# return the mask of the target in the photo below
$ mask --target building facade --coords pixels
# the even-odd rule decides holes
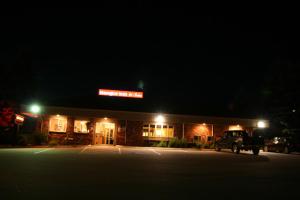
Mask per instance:
[[[122,111],[89,109],[58,107],[44,107],[42,114],[37,116],[40,120],[39,121],[38,129],[48,137],[48,141],[55,140],[59,143],[65,144],[69,142],[79,144],[91,144],[95,145],[102,144],[140,146],[146,146],[158,141],[168,141],[174,138],[184,138],[189,143],[199,142],[204,144],[210,141],[214,138],[220,137],[225,130],[246,130],[250,133],[262,123],[267,127],[269,122],[265,120],[253,119],[230,118],[186,115],[165,114],[134,112]],[[25,108],[23,113],[27,114]]]

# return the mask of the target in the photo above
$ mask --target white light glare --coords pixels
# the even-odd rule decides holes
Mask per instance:
[[[261,121],[258,121],[257,125],[259,129],[260,128],[265,128],[266,126],[265,122]]]
[[[160,123],[161,123],[165,122],[165,118],[161,115],[159,115],[155,118],[155,122]]]
[[[35,114],[39,113],[41,109],[40,106],[36,105],[32,105],[30,108],[30,111]]]

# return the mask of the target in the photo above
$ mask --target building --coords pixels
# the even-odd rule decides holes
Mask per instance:
[[[225,130],[246,130],[251,133],[256,128],[263,126],[268,126],[268,120],[232,118],[216,117],[170,114],[134,112],[107,110],[89,109],[58,107],[44,107],[41,115],[35,115],[40,119],[38,127],[42,133],[47,135],[50,141],[55,139],[62,143],[69,140],[76,141],[77,144],[107,144],[118,145],[145,146],[157,141],[168,141],[173,138],[185,138],[189,143],[196,142],[206,143],[214,137],[220,137]],[[26,109],[22,109],[24,115],[31,115]]]

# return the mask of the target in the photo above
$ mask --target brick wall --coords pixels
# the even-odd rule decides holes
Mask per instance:
[[[67,126],[66,133],[69,134],[73,134],[74,132],[74,118],[72,117],[67,117]]]
[[[71,117],[67,117],[67,124],[66,133],[49,133],[49,126],[50,116],[46,116],[44,121],[43,124],[44,124],[43,128],[43,132],[47,134],[48,132],[48,142],[52,143],[51,142],[52,140],[56,140],[58,143],[59,144],[81,144],[83,145],[92,144],[93,134],[93,129],[90,130],[90,133],[74,133],[74,124],[75,118]],[[93,120],[90,121],[93,123]]]
[[[127,121],[127,128],[126,125],[126,121],[107,119],[111,122],[116,124],[115,140],[115,144],[120,145],[141,146],[145,145],[144,140],[142,134],[143,126],[144,122],[140,121]],[[80,144],[92,144],[94,135],[95,127],[95,122],[100,120],[95,118],[89,119],[90,123],[90,131],[88,134],[78,133],[74,133],[74,117],[68,116],[67,120],[67,128],[66,133],[53,133],[49,134],[49,126],[50,116],[45,115],[43,118],[43,126],[42,131],[44,134],[48,134],[50,140],[53,139],[59,140],[59,143],[63,143],[66,136],[74,138],[73,143]],[[189,142],[193,142],[194,135],[200,136],[206,139],[211,135],[212,131],[211,125],[196,124],[192,124],[184,123],[184,136]],[[228,130],[229,125],[214,125],[213,130],[214,136],[217,138],[222,136],[224,131]],[[174,137],[181,139],[183,135],[183,123],[178,123],[176,124],[168,124],[174,126]],[[252,132],[253,128],[249,127],[244,127],[248,132]],[[37,131],[40,131],[40,123],[37,127]]]
[[[116,137],[116,144],[119,145],[125,145],[126,137],[125,139],[126,126],[126,122],[124,119],[123,121],[119,121],[117,124],[116,133],[117,134]]]
[[[44,134],[48,134],[49,128],[49,116],[43,116],[42,119],[42,133]],[[40,131],[41,127],[41,120],[39,124],[38,122],[38,126],[36,128],[37,130],[35,131]]]
[[[174,137],[176,137],[180,139],[182,138],[183,134],[182,133],[183,129],[183,125],[181,124],[174,124]]]
[[[230,126],[226,125],[214,125],[213,130],[214,128],[214,137],[217,138],[222,137],[224,132],[224,131],[228,130],[228,127]]]
[[[126,145],[133,146],[143,146],[144,144],[142,133],[143,126],[143,122],[139,121],[127,121],[126,136]]]
[[[184,131],[185,129],[184,135],[188,142],[193,142],[194,136],[200,136],[201,138],[201,142],[206,143],[207,141],[208,136],[211,136],[212,134],[212,129],[211,125],[195,124],[185,124]]]

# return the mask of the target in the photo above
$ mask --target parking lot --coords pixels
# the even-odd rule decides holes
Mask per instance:
[[[127,198],[138,199],[189,199],[193,198],[232,199],[254,199],[285,198],[289,197],[298,198],[300,194],[298,187],[300,179],[299,169],[300,165],[300,155],[291,154],[267,153],[261,152],[258,157],[248,153],[234,154],[229,151],[218,152],[207,150],[200,151],[195,149],[178,149],[143,147],[104,146],[81,146],[79,147],[32,148],[0,148],[0,189],[1,199],[85,199],[89,198],[106,199]]]

